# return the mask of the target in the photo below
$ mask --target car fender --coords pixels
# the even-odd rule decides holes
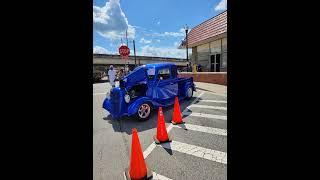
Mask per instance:
[[[108,111],[110,112],[111,111],[111,107],[110,102],[108,98],[105,98],[104,102],[103,103],[103,108]]]
[[[139,97],[139,98],[135,100],[132,104],[129,105],[128,110],[128,115],[130,116],[136,114],[140,105],[147,102],[151,104],[153,107],[151,107],[152,109],[154,106],[154,104],[151,98],[147,97]]]

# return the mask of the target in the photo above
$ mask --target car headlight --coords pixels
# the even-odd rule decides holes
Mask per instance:
[[[126,103],[129,103],[130,101],[130,95],[128,94],[127,93],[124,97]]]

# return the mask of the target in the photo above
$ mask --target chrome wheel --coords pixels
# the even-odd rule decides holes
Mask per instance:
[[[150,114],[151,110],[151,108],[149,104],[142,104],[139,108],[138,113],[139,117],[143,119],[147,118]]]

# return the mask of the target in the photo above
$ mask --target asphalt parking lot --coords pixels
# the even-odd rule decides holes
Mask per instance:
[[[209,92],[200,90],[194,93],[194,97],[190,100],[180,102],[181,111],[183,111],[183,121],[186,123],[182,125],[171,125],[170,121],[172,117],[173,106],[163,109],[166,123],[167,131],[173,135],[173,142],[160,145],[155,145],[152,137],[156,134],[157,119],[157,115],[156,111],[148,121],[142,122],[129,118],[125,118],[118,120],[112,120],[108,112],[101,107],[107,91],[111,90],[108,83],[98,83],[93,85],[93,162],[94,180],[120,179],[124,179],[123,173],[124,169],[128,167],[130,159],[131,137],[132,128],[137,128],[141,145],[147,165],[154,173],[154,179],[210,179],[214,180],[223,179],[227,179],[227,97]]]

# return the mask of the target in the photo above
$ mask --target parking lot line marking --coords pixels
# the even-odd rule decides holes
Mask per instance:
[[[213,128],[211,127],[201,126],[190,124],[184,124],[186,128],[187,129],[189,130],[203,132],[213,134],[224,136],[227,136],[227,130],[225,129]],[[178,125],[174,125],[173,127],[180,128],[184,128]]]
[[[158,174],[154,172],[153,171],[153,175],[152,179],[155,180],[173,180],[169,178],[162,175]]]
[[[221,103],[227,103],[227,101],[211,100],[198,100],[201,102],[208,102]]]
[[[184,112],[183,115],[198,117],[208,118],[212,119],[227,120],[227,116],[216,115],[210,114],[201,113],[191,112]]]
[[[162,146],[163,148],[170,149],[174,151],[178,151],[178,152],[192,155],[198,157],[206,159],[220,163],[225,164],[227,164],[227,153],[220,151],[210,149],[197,146],[184,143],[176,141],[171,141],[173,142],[169,142],[158,145],[156,146]]]
[[[187,109],[189,109],[193,107],[201,108],[210,109],[223,110],[227,110],[227,108],[225,107],[216,106],[202,105],[197,104],[193,104],[187,107]]]
[[[167,129],[167,132],[170,132],[174,125],[172,124],[170,124]]]
[[[147,157],[152,151],[156,146],[156,145],[157,144],[153,143],[150,145],[149,146],[143,153],[144,159],[148,158]]]

